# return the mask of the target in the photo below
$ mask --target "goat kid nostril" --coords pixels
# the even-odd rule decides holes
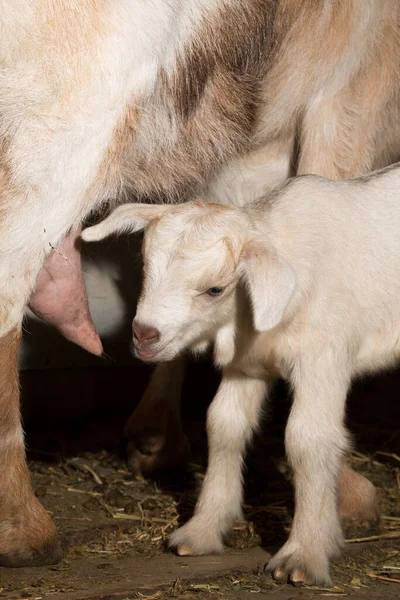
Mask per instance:
[[[133,321],[132,327],[134,336],[139,342],[143,342],[156,341],[160,338],[160,333],[158,329],[154,327],[149,326]]]

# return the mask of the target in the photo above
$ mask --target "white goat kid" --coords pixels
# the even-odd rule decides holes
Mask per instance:
[[[223,367],[223,379],[208,412],[209,466],[193,519],[172,534],[171,543],[179,554],[204,554],[223,550],[223,537],[235,519],[241,519],[242,490],[241,473],[245,448],[260,420],[261,408],[272,382],[279,374],[289,381],[295,393],[286,431],[286,451],[295,476],[296,506],[293,525],[288,541],[267,566],[276,578],[309,583],[330,584],[329,561],[341,549],[342,535],[337,505],[337,488],[341,459],[350,445],[344,422],[346,397],[353,376],[388,366],[400,356],[400,206],[399,197],[400,165],[359,178],[336,182],[312,176],[299,177],[261,200],[240,209],[193,201],[183,206],[126,205],[115,210],[104,222],[83,232],[86,241],[98,240],[115,231],[146,229],[143,247],[145,280],[134,323],[136,355],[148,361],[170,361],[188,347],[196,352],[215,342],[215,362]]]

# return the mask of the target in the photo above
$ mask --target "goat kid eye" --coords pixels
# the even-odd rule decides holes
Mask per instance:
[[[209,296],[214,297],[221,295],[225,289],[225,287],[214,287],[210,288],[204,293]]]

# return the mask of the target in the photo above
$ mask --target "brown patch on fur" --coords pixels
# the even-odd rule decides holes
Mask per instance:
[[[36,498],[31,487],[30,478],[26,463],[19,409],[19,389],[17,363],[18,353],[21,335],[19,331],[15,330],[0,339],[0,445],[1,449],[0,474],[1,487],[0,492],[0,565],[13,566],[51,564],[61,559],[61,551],[56,538],[55,528],[48,514]]]
[[[275,14],[278,6],[278,0],[254,0],[240,5],[236,2],[222,6],[215,16],[203,24],[196,36],[178,59],[174,76],[170,79],[163,71],[162,76],[165,87],[173,97],[176,111],[183,119],[188,119],[199,107],[208,85],[220,87],[219,78],[228,77],[232,82],[243,86],[243,100],[248,103],[247,110],[240,116],[251,119],[254,114],[254,106],[257,102],[259,86],[274,56],[274,49],[277,43],[274,31]],[[225,110],[229,111],[229,104]]]
[[[113,197],[120,197],[125,195],[126,191],[126,184],[124,171],[125,167],[124,161],[124,157],[129,155],[135,135],[139,118],[140,109],[137,104],[131,104],[127,109],[122,119],[117,125],[111,143],[108,148],[104,161],[99,171],[100,175],[97,185],[100,190],[104,185],[109,190]]]
[[[175,70],[171,74],[161,69],[155,94],[150,98],[134,99],[115,131],[113,140],[100,171],[99,180],[103,181],[113,197],[131,192],[139,199],[152,198],[163,201],[173,201],[186,198],[202,183],[231,158],[248,150],[257,117],[262,79],[273,57],[277,43],[273,27],[277,0],[254,0],[254,2],[226,4],[210,19],[204,22],[188,45],[177,58]]]
[[[0,339],[0,391],[1,389],[0,402],[3,408],[7,409],[0,412],[0,443],[10,429],[16,429],[19,425],[19,392],[18,381],[17,358],[21,335],[18,331],[13,331]],[[0,469],[4,467],[0,461],[0,463]]]
[[[93,59],[102,41],[110,31],[112,26],[110,16],[111,3],[105,0],[80,0],[74,11],[68,3],[43,0],[35,8],[35,21],[32,25],[32,30],[36,34],[28,36],[25,42],[27,53],[31,52],[36,58],[42,61],[43,69],[50,78],[57,83],[57,92],[56,103],[60,102],[64,111],[70,106],[70,95],[89,81],[92,75]]]

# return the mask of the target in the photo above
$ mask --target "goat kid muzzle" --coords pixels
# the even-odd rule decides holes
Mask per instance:
[[[157,355],[160,350],[157,345],[160,340],[161,335],[158,329],[152,326],[140,322],[135,319],[132,324],[134,349],[137,357],[143,360],[151,360]]]

